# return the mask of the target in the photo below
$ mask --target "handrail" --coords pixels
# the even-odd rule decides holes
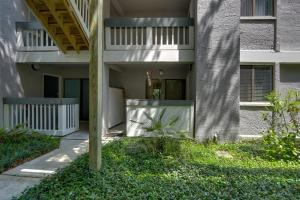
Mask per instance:
[[[194,19],[192,18],[176,17],[178,18],[108,18],[104,20],[104,25],[107,27],[177,27],[190,26],[194,26]]]
[[[79,99],[77,98],[38,98],[40,97],[33,98],[20,98],[8,97],[3,99],[3,103],[6,104],[31,104],[36,105],[41,104],[45,104],[54,105],[52,104],[58,105],[75,104],[79,104]]]

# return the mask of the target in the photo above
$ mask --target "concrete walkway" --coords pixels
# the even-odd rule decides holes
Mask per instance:
[[[15,196],[19,196],[26,188],[31,187],[37,184],[45,177],[54,174],[56,170],[65,167],[80,155],[88,151],[88,131],[79,131],[62,138],[59,149],[57,149],[33,160],[25,163],[15,168],[9,170],[5,172],[0,175],[0,200],[8,200]],[[103,143],[105,144],[113,140],[113,138],[107,137],[103,137]]]

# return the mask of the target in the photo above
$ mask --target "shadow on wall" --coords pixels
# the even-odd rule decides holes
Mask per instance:
[[[195,135],[196,139],[201,140],[210,139],[217,136],[220,141],[229,140],[235,140],[239,132],[239,81],[240,77],[239,72],[239,55],[240,51],[239,28],[239,17],[240,7],[239,0],[230,0],[228,1],[218,0],[208,2],[202,1],[198,2],[197,8],[199,13],[197,22],[198,30],[196,33],[196,39],[198,48],[196,50],[196,63],[197,67],[196,72],[197,80],[196,87],[196,128]]]
[[[15,64],[16,58],[17,39],[17,35],[15,25],[15,21],[27,21],[29,13],[24,1],[20,0],[12,0],[10,1],[5,1],[1,2],[1,9],[0,7],[1,12],[0,47],[0,81],[0,98],[7,96],[16,96],[20,97],[23,96],[23,91],[20,78]]]
[[[17,36],[15,26],[15,21],[26,21],[28,17],[28,9],[25,4],[24,0],[11,0],[9,1],[1,1],[0,14],[1,12],[0,27],[0,127],[2,126],[3,120],[3,97],[11,96],[18,97],[23,96],[23,91],[19,75],[15,64],[16,54],[16,50]]]

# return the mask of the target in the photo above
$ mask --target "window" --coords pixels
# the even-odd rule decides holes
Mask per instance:
[[[267,100],[265,98],[273,89],[273,77],[272,66],[241,66],[240,75],[240,98],[242,102],[248,102],[263,101]]]
[[[146,99],[155,99],[174,100],[184,100],[186,97],[186,80],[184,79],[150,79],[146,80]]]
[[[241,16],[274,16],[274,0],[241,0]]]

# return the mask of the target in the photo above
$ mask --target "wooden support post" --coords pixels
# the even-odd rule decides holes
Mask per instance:
[[[89,75],[90,80],[89,89],[90,94],[89,113],[89,160],[90,168],[94,170],[99,170],[101,166],[101,147],[102,125],[102,106],[103,92],[102,88],[103,78],[103,36],[104,29],[103,16],[103,0],[90,0],[89,3],[90,13],[89,17],[90,21],[90,47],[89,45],[90,52]]]

